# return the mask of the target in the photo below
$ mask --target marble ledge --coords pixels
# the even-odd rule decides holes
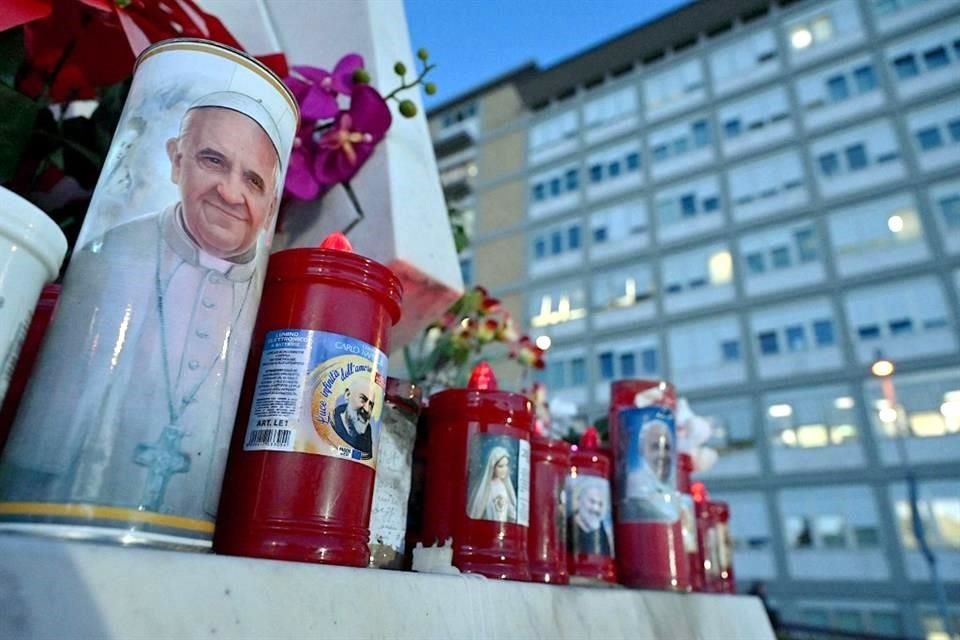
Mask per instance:
[[[0,534],[0,638],[45,640],[51,638],[150,640],[162,638],[425,638],[504,640],[524,638],[578,639],[774,640],[760,601],[751,597],[551,586],[492,581],[476,576],[445,576],[243,559],[201,554],[123,548]]]

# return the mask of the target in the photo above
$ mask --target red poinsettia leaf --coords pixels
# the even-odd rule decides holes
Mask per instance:
[[[116,13],[117,17],[125,35],[131,51],[135,57],[137,56],[150,45],[153,40],[145,32],[130,13],[118,9]]]
[[[5,0],[3,9],[0,13],[0,32],[48,17],[53,11],[53,0]]]
[[[281,53],[264,54],[254,57],[266,66],[278,76],[282,78],[289,76],[289,69],[287,60],[285,54]]]

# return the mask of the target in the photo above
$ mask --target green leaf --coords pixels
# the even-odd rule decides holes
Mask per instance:
[[[26,149],[40,107],[36,102],[8,87],[0,84],[0,142],[0,182],[5,182],[14,176],[21,162],[23,154]]]
[[[23,30],[19,28],[0,33],[0,82],[10,87],[14,86],[16,75],[22,65],[24,57]]]

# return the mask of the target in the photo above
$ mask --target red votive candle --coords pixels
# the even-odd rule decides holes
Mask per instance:
[[[282,251],[271,257],[230,453],[214,539],[214,551],[227,554],[365,567],[369,559],[368,532],[385,389],[389,330],[400,318],[401,284],[394,274],[381,264],[346,251],[307,248]]]
[[[718,501],[711,501],[709,505],[715,538],[715,542],[717,551],[716,555],[718,560],[718,578],[715,591],[722,593],[736,593],[736,589],[732,559],[732,542],[729,531],[729,525],[730,513],[729,506],[726,502]]]
[[[615,545],[611,506],[612,502],[610,485],[611,467],[609,454],[599,448],[599,438],[595,429],[591,427],[586,430],[576,450],[571,452],[569,474],[566,481],[567,531],[567,558],[570,581],[576,583],[616,582]]]
[[[567,584],[569,580],[566,553],[566,532],[565,485],[570,463],[570,445],[562,440],[534,436],[531,441],[531,511],[528,544],[529,567],[532,581],[556,584]]]
[[[688,561],[689,578],[691,590],[700,592],[705,590],[705,579],[702,549],[699,542],[696,509],[691,488],[691,475],[694,468],[693,459],[690,454],[680,452],[677,457],[677,488],[681,498],[681,521],[684,546]]]
[[[689,571],[680,518],[680,496],[676,489],[676,435],[674,415],[676,404],[675,390],[668,382],[636,380],[619,383],[621,392],[611,396],[624,407],[610,413],[616,418],[611,424],[615,466],[614,482],[618,577],[621,583],[633,587],[681,591],[689,589]],[[628,393],[633,393],[632,402],[626,403]]]
[[[526,581],[530,579],[527,550],[529,520],[530,456],[530,440],[534,419],[532,403],[524,395],[498,390],[486,375],[478,377],[485,388],[450,389],[430,396],[428,411],[429,437],[422,538],[424,546],[442,544],[452,538],[454,565],[463,572],[477,573],[492,578]]]

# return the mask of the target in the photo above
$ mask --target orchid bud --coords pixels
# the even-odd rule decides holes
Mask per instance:
[[[397,75],[401,76],[405,75],[407,70],[405,66],[402,62],[396,62],[394,66],[394,70]]]
[[[370,75],[368,71],[362,68],[355,70],[352,76],[353,82],[359,84],[368,84],[371,79]]]
[[[429,55],[428,50],[424,48],[420,48],[417,52],[417,56],[420,60],[425,61],[428,59]]]
[[[407,99],[400,102],[399,107],[399,111],[404,117],[411,118],[417,115],[417,107],[411,100]]]
[[[429,95],[434,95],[437,91],[437,87],[435,83],[429,82],[424,85],[425,92]]]

